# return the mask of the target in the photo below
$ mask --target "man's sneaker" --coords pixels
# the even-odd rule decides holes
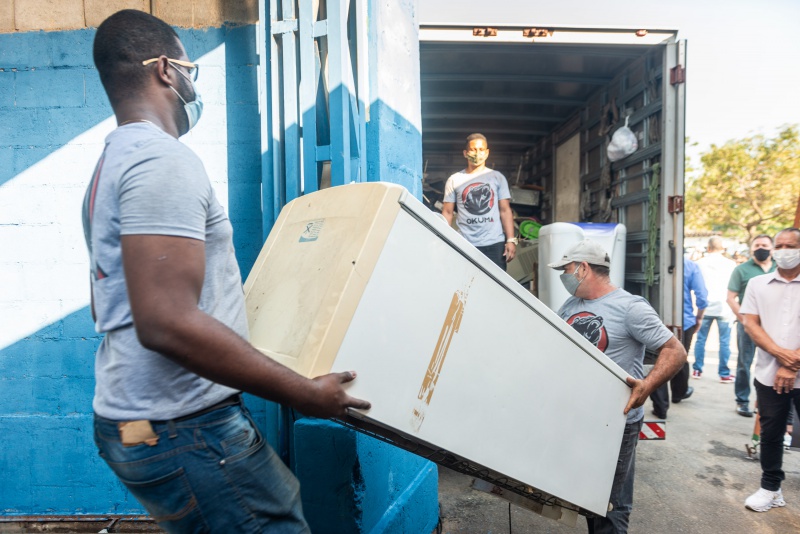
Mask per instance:
[[[782,491],[780,489],[775,492],[761,488],[756,492],[747,498],[745,502],[745,507],[756,512],[765,512],[774,507],[783,507],[786,503],[782,495]]]
[[[692,378],[696,379],[700,379],[702,375],[702,372],[698,370],[694,369],[692,373]]]
[[[721,377],[720,378],[720,382],[723,383],[729,383],[731,384],[735,382],[735,378],[732,376],[723,376]]]
[[[740,415],[746,417],[753,417],[753,413],[749,408],[747,404],[741,403],[737,405],[736,412]]]

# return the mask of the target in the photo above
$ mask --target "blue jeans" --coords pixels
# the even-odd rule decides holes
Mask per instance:
[[[741,323],[737,323],[737,337],[738,357],[736,375],[734,387],[735,387],[736,403],[748,405],[749,401],[751,380],[751,367],[754,357],[756,347],[754,342],[745,331],[744,327]]]
[[[605,518],[597,516],[593,518],[587,519],[588,530],[589,534],[627,534],[629,522],[633,504],[633,493],[635,469],[635,455],[643,420],[626,424],[609,500],[613,506],[613,510],[609,512]]]
[[[299,482],[262,437],[246,408],[240,404],[225,407],[188,419],[178,421],[150,422],[159,440],[154,446],[143,444],[125,447],[121,443],[116,422],[95,415],[95,440],[100,455],[130,492],[145,508],[162,529],[170,533],[210,533],[215,532],[258,533],[310,533],[302,513]]]
[[[730,355],[730,323],[722,317],[703,317],[702,323],[697,332],[697,336],[695,346],[695,361],[692,369],[702,372],[703,368],[705,353],[705,347],[709,331],[712,323],[716,320],[719,332],[719,361],[718,372],[720,377],[726,377],[730,375],[730,370],[728,366],[728,362]]]

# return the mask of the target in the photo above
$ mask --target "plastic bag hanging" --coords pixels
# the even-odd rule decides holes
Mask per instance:
[[[608,159],[612,162],[620,160],[634,153],[638,147],[638,142],[635,134],[628,126],[629,117],[626,117],[624,126],[615,131],[607,148],[607,153]]]

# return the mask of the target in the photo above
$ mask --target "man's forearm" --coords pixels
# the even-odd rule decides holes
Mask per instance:
[[[144,346],[166,356],[187,369],[214,382],[251,393],[266,399],[300,409],[309,403],[314,393],[313,382],[258,352],[253,346],[225,325],[198,309],[171,325],[156,332],[143,333],[136,329]]]
[[[500,214],[501,222],[506,240],[510,239],[515,237],[515,231],[513,217],[513,213],[510,207],[506,209],[500,209]]]
[[[454,213],[454,203],[443,203],[442,211],[441,212],[448,224],[452,226],[452,222]]]
[[[698,324],[702,322],[705,312],[705,308],[701,309],[699,309],[696,316],[696,321]]]
[[[675,337],[663,346],[659,352],[656,362],[649,374],[645,377],[644,382],[647,388],[650,392],[654,391],[660,386],[672,378],[681,368],[687,360],[687,355],[685,350]]]
[[[728,297],[726,301],[729,306],[735,315],[738,321],[742,322],[742,317],[740,313],[740,305],[737,299],[737,295],[729,290]]]
[[[744,316],[744,327],[746,332],[758,347],[775,357],[781,365],[795,371],[800,370],[800,356],[794,351],[778,346],[764,330],[756,316],[748,315]]]
[[[652,392],[675,375],[684,364],[687,358],[686,352],[680,342],[673,335],[659,350],[659,355],[653,368],[644,380],[639,380],[629,377],[625,380],[631,388],[631,394],[623,413],[628,414],[631,409],[635,409],[644,404]]]

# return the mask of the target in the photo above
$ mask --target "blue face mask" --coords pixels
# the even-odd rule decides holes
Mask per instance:
[[[203,104],[201,96],[194,85],[194,83],[180,69],[176,69],[179,73],[185,77],[192,85],[193,90],[195,94],[195,99],[192,101],[187,103],[174,87],[170,86],[173,91],[184,104],[184,110],[187,116],[188,122],[188,130],[191,130],[198,122],[202,114],[203,108]]]

